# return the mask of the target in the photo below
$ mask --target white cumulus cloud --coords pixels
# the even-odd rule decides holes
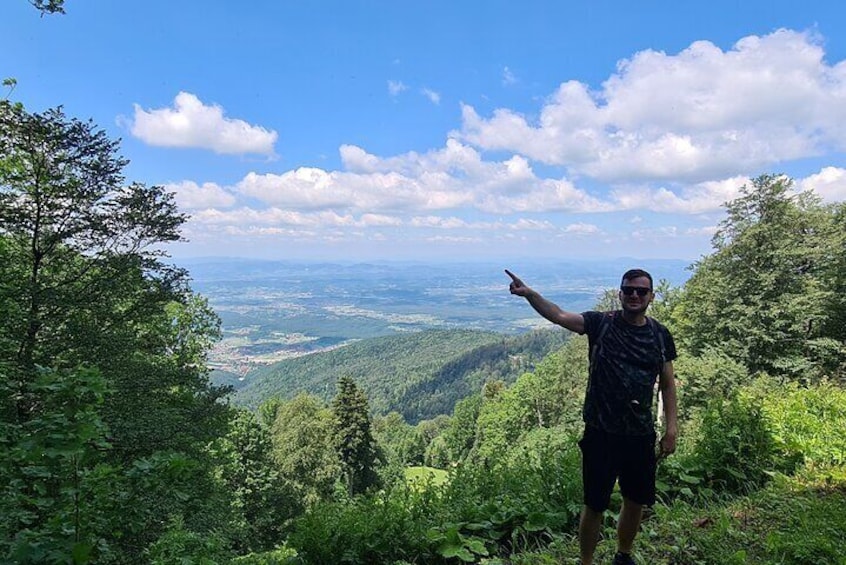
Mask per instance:
[[[803,191],[809,190],[814,192],[827,202],[837,202],[846,201],[846,169],[835,167],[824,167],[819,173],[811,175],[796,182],[796,187]]]
[[[623,210],[645,210],[667,213],[697,214],[718,211],[724,203],[735,198],[749,178],[741,176],[692,184],[676,183],[656,187],[646,184],[614,186],[602,195],[589,192],[567,178],[544,178],[535,173],[526,158],[517,155],[498,161],[485,161],[477,150],[451,138],[444,147],[424,153],[413,152],[385,158],[371,154],[356,146],[342,146],[339,151],[346,170],[328,170],[312,167],[303,167],[278,173],[249,173],[233,186],[222,188],[209,182],[201,186],[187,181],[174,186],[181,204],[190,209],[234,207],[235,200],[256,201],[272,209],[306,212],[331,211],[347,214],[373,214],[375,218],[411,213],[475,210],[482,213],[503,215],[541,213],[599,213]],[[414,225],[423,225],[425,216],[418,216]],[[444,220],[439,217],[437,226],[444,227]]]
[[[718,226],[714,225],[709,226],[697,227],[685,229],[685,235],[700,236],[707,236],[712,237],[718,230]]]
[[[408,90],[408,87],[404,83],[400,81],[388,80],[387,83],[388,91],[389,95],[393,97],[397,96],[404,91]]]
[[[576,173],[609,182],[670,180],[695,182],[744,174],[778,162],[823,154],[826,150],[846,150],[846,62],[827,63],[820,40],[812,34],[782,29],[768,35],[744,37],[726,52],[707,41],[697,41],[676,55],[646,49],[621,62],[597,91],[578,81],[567,81],[549,98],[535,120],[506,108],[496,109],[490,117],[482,117],[469,104],[462,107],[462,128],[452,136],[483,149],[515,152],[545,164],[562,165]]]
[[[155,146],[208,149],[220,154],[250,154],[273,155],[278,136],[277,132],[236,119],[226,117],[223,108],[217,105],[206,105],[196,95],[186,92],[181,92],[175,97],[173,107],[145,110],[136,103],[133,120],[130,125],[131,134],[148,144]]]
[[[575,223],[567,226],[563,229],[567,233],[572,233],[584,235],[591,235],[599,233],[600,229],[596,225],[585,223]]]
[[[564,81],[531,116],[503,107],[483,116],[468,104],[461,105],[461,129],[449,133],[443,146],[397,154],[378,155],[351,143],[339,146],[340,167],[304,166],[249,172],[230,186],[186,180],[168,185],[180,206],[193,214],[186,228],[192,239],[210,240],[212,234],[224,234],[248,246],[283,241],[376,246],[377,242],[406,245],[435,253],[441,243],[492,252],[557,250],[563,242],[582,255],[628,245],[664,254],[701,252],[724,216],[723,204],[738,197],[742,186],[766,169],[831,159],[834,163],[794,182],[796,190],[813,190],[828,202],[846,201],[846,171],[840,159],[846,148],[846,63],[827,61],[820,39],[810,33],[780,30],[768,35],[744,37],[726,51],[707,41],[697,41],[674,55],[646,49],[622,61],[598,88],[573,80]],[[271,152],[277,134],[225,117],[222,108],[205,105],[191,94],[180,93],[172,108],[145,111],[137,108],[132,133],[179,146],[213,147],[211,140],[236,139],[238,135],[220,135],[224,130],[272,133],[273,139],[251,152]],[[387,82],[388,94],[395,97],[410,89],[403,82]],[[436,105],[442,100],[439,93],[424,87],[417,91]],[[517,79],[508,67],[503,69],[503,83],[512,85]]]
[[[170,183],[165,185],[165,189],[174,193],[177,205],[183,210],[194,210],[210,208],[228,208],[236,204],[236,197],[226,190],[215,183],[208,182],[201,185],[192,181],[183,181],[178,183]]]
[[[339,213],[331,210],[308,212],[293,211],[275,207],[260,209],[243,207],[226,211],[213,209],[202,210],[192,215],[191,222],[207,225],[254,226],[275,227],[284,226],[302,228],[359,228],[393,226],[402,225],[403,221],[399,218],[376,214],[364,214],[357,216],[351,214]]]
[[[687,185],[683,185],[673,190],[666,187],[657,188],[624,186],[613,189],[611,195],[614,209],[642,209],[667,213],[697,214],[719,210],[725,203],[739,196],[741,187],[749,182],[749,178],[744,176],[738,176],[718,181],[708,181]]]

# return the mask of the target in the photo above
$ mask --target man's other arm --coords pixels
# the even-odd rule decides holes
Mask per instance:
[[[662,396],[664,408],[664,413],[666,425],[664,433],[660,441],[660,456],[665,457],[673,453],[676,448],[676,441],[678,432],[677,417],[677,397],[673,364],[672,361],[667,361],[663,364],[659,379],[659,388]]]

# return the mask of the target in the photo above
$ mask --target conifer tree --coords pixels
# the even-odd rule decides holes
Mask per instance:
[[[341,463],[343,477],[349,496],[358,494],[377,484],[376,466],[378,458],[378,450],[372,434],[368,402],[366,397],[350,376],[342,376],[338,382],[338,391],[332,403],[332,409],[334,417],[334,439]]]

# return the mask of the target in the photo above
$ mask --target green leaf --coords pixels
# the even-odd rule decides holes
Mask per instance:
[[[538,512],[534,512],[529,514],[523,526],[526,531],[534,532],[543,530],[549,527],[549,521],[547,513]]]
[[[689,484],[695,484],[693,485],[699,484],[703,481],[701,478],[683,473],[679,473],[679,479]]]
[[[747,479],[746,475],[730,467],[726,467],[726,471],[734,477],[738,479],[743,480]]]
[[[459,557],[461,553],[467,551],[464,547],[462,543],[458,543],[446,541],[438,547],[438,551],[441,556],[448,558]]]
[[[72,557],[74,565],[82,565],[90,562],[91,555],[93,547],[89,543],[83,542],[77,542],[72,548]]]
[[[464,525],[463,529],[473,532],[481,531],[485,530],[489,530],[493,525],[490,521],[485,521],[481,522],[471,522]]]

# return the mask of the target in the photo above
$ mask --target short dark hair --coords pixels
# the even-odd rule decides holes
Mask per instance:
[[[644,277],[648,278],[650,285],[650,291],[653,287],[653,278],[649,273],[644,270],[640,269],[630,269],[623,274],[621,281],[621,286],[626,282],[624,281],[631,280],[637,278]]]

